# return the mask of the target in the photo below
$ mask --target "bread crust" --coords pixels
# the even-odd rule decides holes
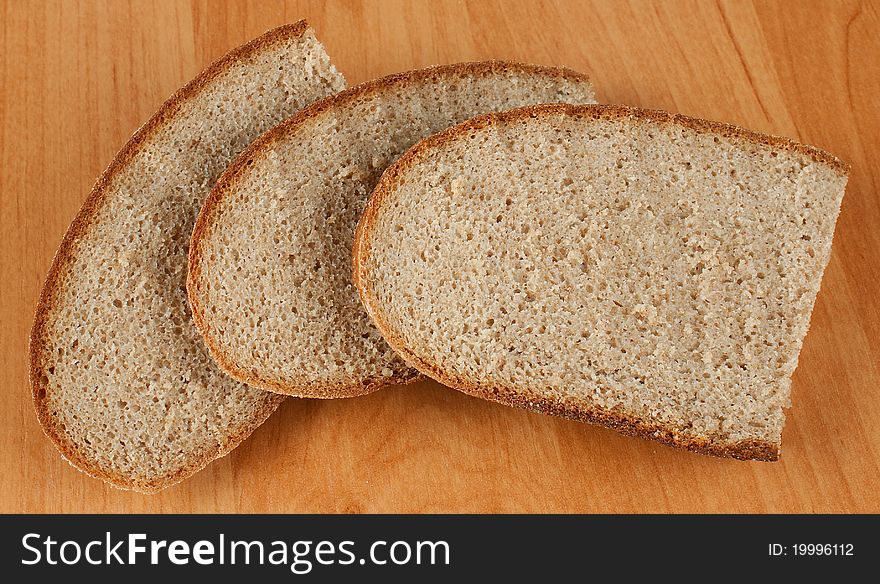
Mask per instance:
[[[518,120],[558,115],[577,116],[589,119],[611,119],[632,118],[664,124],[683,126],[699,132],[796,152],[828,166],[840,175],[847,175],[849,166],[825,151],[778,136],[765,135],[731,125],[666,112],[615,105],[585,105],[551,104],[524,107],[505,112],[482,115],[427,138],[416,144],[384,172],[372,194],[357,227],[353,251],[353,281],[368,313],[388,343],[410,365],[439,382],[467,394],[511,406],[604,426],[625,434],[649,439],[694,452],[743,460],[776,461],[780,456],[779,444],[758,440],[731,441],[719,436],[697,437],[685,434],[674,426],[645,420],[626,412],[601,408],[592,404],[566,402],[526,393],[515,388],[486,383],[477,383],[443,370],[439,365],[423,358],[406,345],[402,337],[389,323],[381,303],[373,294],[371,284],[365,272],[370,252],[370,236],[382,207],[393,195],[394,188],[408,169],[447,143],[466,136],[471,131]]]
[[[49,412],[44,381],[43,356],[48,336],[44,329],[57,302],[61,278],[75,257],[74,242],[88,232],[104,202],[108,189],[114,178],[132,159],[149,139],[159,131],[179,110],[181,106],[197,95],[216,78],[238,62],[284,42],[302,37],[310,29],[305,19],[270,30],[251,41],[234,49],[210,65],[197,76],[172,95],[146,123],[137,130],[97,180],[68,229],[54,257],[37,305],[34,322],[29,339],[29,377],[36,415],[45,434],[55,445],[69,463],[92,477],[99,478],[116,487],[146,493],[154,493],[179,482],[202,469],[214,460],[225,455],[243,441],[276,410],[283,400],[283,396],[268,393],[264,404],[247,426],[235,434],[227,437],[217,447],[194,459],[184,467],[170,474],[147,481],[136,480],[116,472],[82,456],[61,427],[52,420]]]
[[[225,352],[213,334],[205,319],[204,284],[202,277],[203,243],[211,236],[213,228],[220,216],[221,207],[229,193],[237,187],[243,175],[254,160],[268,152],[274,144],[303,125],[323,114],[365,97],[402,85],[430,82],[434,80],[500,72],[515,72],[556,76],[578,82],[588,82],[588,76],[565,68],[523,64],[496,60],[436,66],[399,73],[366,82],[315,102],[263,134],[242,151],[219,178],[203,205],[195,224],[190,244],[187,283],[187,292],[195,325],[202,335],[212,357],[226,373],[235,379],[255,387],[287,395],[315,398],[353,397],[367,394],[388,385],[405,385],[419,380],[421,376],[415,372],[405,376],[372,378],[355,385],[336,385],[286,382],[263,375],[255,368],[249,368],[237,362]]]

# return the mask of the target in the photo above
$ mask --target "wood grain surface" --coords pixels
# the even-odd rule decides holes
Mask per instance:
[[[0,365],[0,512],[879,512],[880,508],[880,231],[880,7],[877,3],[835,2],[534,1],[412,2],[125,1],[77,2],[7,0],[0,4]],[[567,66],[590,74],[601,100],[670,110],[788,136],[826,149],[853,165],[832,252],[795,379],[780,463],[738,462],[682,452],[599,428],[493,405],[428,382],[387,389],[362,398],[332,401],[290,400],[242,446],[186,482],[153,496],[118,491],[71,468],[41,432],[32,409],[26,364],[27,337],[38,294],[56,248],[95,179],[133,132],[174,91],[224,52],[272,27],[306,17],[350,84],[398,71],[440,63],[497,58]]]

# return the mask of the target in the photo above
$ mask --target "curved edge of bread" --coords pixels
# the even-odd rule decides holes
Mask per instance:
[[[29,339],[29,379],[36,416],[45,434],[55,445],[69,463],[92,477],[98,478],[118,488],[146,493],[154,493],[181,481],[202,469],[215,459],[223,457],[244,440],[275,411],[283,400],[283,396],[269,396],[263,410],[239,433],[229,437],[213,451],[193,461],[185,467],[167,476],[148,482],[137,481],[104,468],[81,456],[62,430],[52,423],[47,407],[41,360],[45,337],[44,327],[51,308],[56,300],[57,287],[63,270],[73,258],[72,244],[89,229],[95,215],[102,205],[106,192],[114,176],[133,158],[148,139],[180,110],[181,106],[204,89],[208,84],[234,64],[278,43],[303,36],[311,29],[305,19],[275,28],[243,45],[237,47],[212,63],[197,76],[172,95],[147,122],[138,129],[116,156],[97,180],[65,234],[55,254],[39,298]]]
[[[541,396],[525,396],[514,388],[479,384],[445,372],[439,366],[424,359],[407,347],[399,333],[390,325],[380,303],[373,294],[366,272],[366,264],[370,254],[369,236],[383,205],[391,196],[402,175],[416,163],[447,143],[464,136],[471,131],[525,118],[558,115],[576,115],[594,119],[615,119],[628,117],[668,124],[676,124],[701,132],[797,152],[828,166],[840,174],[847,175],[850,167],[830,153],[783,137],[762,134],[728,124],[698,119],[678,114],[616,105],[587,105],[547,104],[520,108],[506,112],[488,114],[476,117],[425,139],[415,145],[384,172],[372,194],[357,226],[353,250],[353,280],[365,308],[378,329],[392,348],[414,368],[443,384],[469,395],[515,407],[608,427],[626,435],[637,436],[694,452],[744,460],[777,461],[781,452],[778,444],[757,440],[749,440],[733,442],[713,437],[696,437],[684,435],[676,427],[646,421],[624,412],[595,407],[586,404],[566,403]]]
[[[419,380],[422,376],[417,374],[405,377],[379,377],[354,385],[316,385],[289,383],[265,376],[236,362],[221,347],[205,320],[204,314],[202,268],[203,242],[210,237],[213,226],[219,217],[221,205],[229,193],[236,188],[242,176],[254,162],[255,158],[265,153],[277,142],[309,121],[322,114],[371,94],[377,93],[401,83],[416,83],[451,74],[486,73],[511,70],[554,76],[585,82],[590,81],[586,75],[566,68],[497,61],[470,62],[436,66],[399,73],[366,82],[315,102],[263,134],[242,151],[223,173],[206,199],[197,218],[190,243],[187,279],[187,293],[194,321],[207,346],[211,356],[225,372],[233,378],[254,387],[285,395],[312,398],[341,398],[365,395],[389,385],[405,385]]]

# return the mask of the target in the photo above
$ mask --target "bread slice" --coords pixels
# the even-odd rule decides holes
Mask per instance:
[[[743,459],[777,460],[791,380],[830,251],[833,232],[847,177],[846,165],[825,152],[784,139],[678,115],[614,106],[550,105],[479,117],[419,143],[386,171],[373,194],[358,227],[355,250],[355,280],[365,307],[390,345],[421,372],[466,393],[502,403],[599,424],[694,451]]]
[[[185,296],[186,260],[191,229],[202,201],[227,163],[260,133],[315,100],[342,89],[345,84],[305,21],[275,29],[224,56],[170,98],[124,147],[97,182],[65,236],[52,265],[38,305],[30,342],[30,377],[37,416],[47,435],[74,466],[119,488],[153,492],[178,482],[234,448],[274,411],[281,401],[280,396],[248,387],[227,377],[211,360],[191,320]]]
[[[188,288],[194,319],[216,361],[234,378],[259,388],[302,397],[330,398],[362,395],[389,383],[406,383],[417,375],[389,348],[362,309],[351,280],[351,247],[358,218],[370,192],[385,167],[419,139],[479,113],[508,109],[520,105],[554,101],[593,102],[593,90],[585,76],[562,69],[496,62],[442,66],[400,74],[367,83],[318,102],[259,138],[230,165],[207,199],[195,226],[190,253]]]

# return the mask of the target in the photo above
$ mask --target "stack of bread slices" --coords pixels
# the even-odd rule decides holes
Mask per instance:
[[[846,165],[822,150],[723,124],[624,106],[597,105],[588,77],[566,69],[496,61],[445,65],[393,75],[345,90],[343,79],[305,22],[278,28],[229,53],[172,96],[123,148],[99,179],[60,245],[39,300],[29,348],[34,405],[44,431],[73,465],[120,488],[152,493],[186,478],[243,441],[286,397],[333,398],[356,396],[427,375],[454,389],[502,403],[591,422],[691,450],[744,459],[777,459],[792,377],[824,270],[846,181]]]

